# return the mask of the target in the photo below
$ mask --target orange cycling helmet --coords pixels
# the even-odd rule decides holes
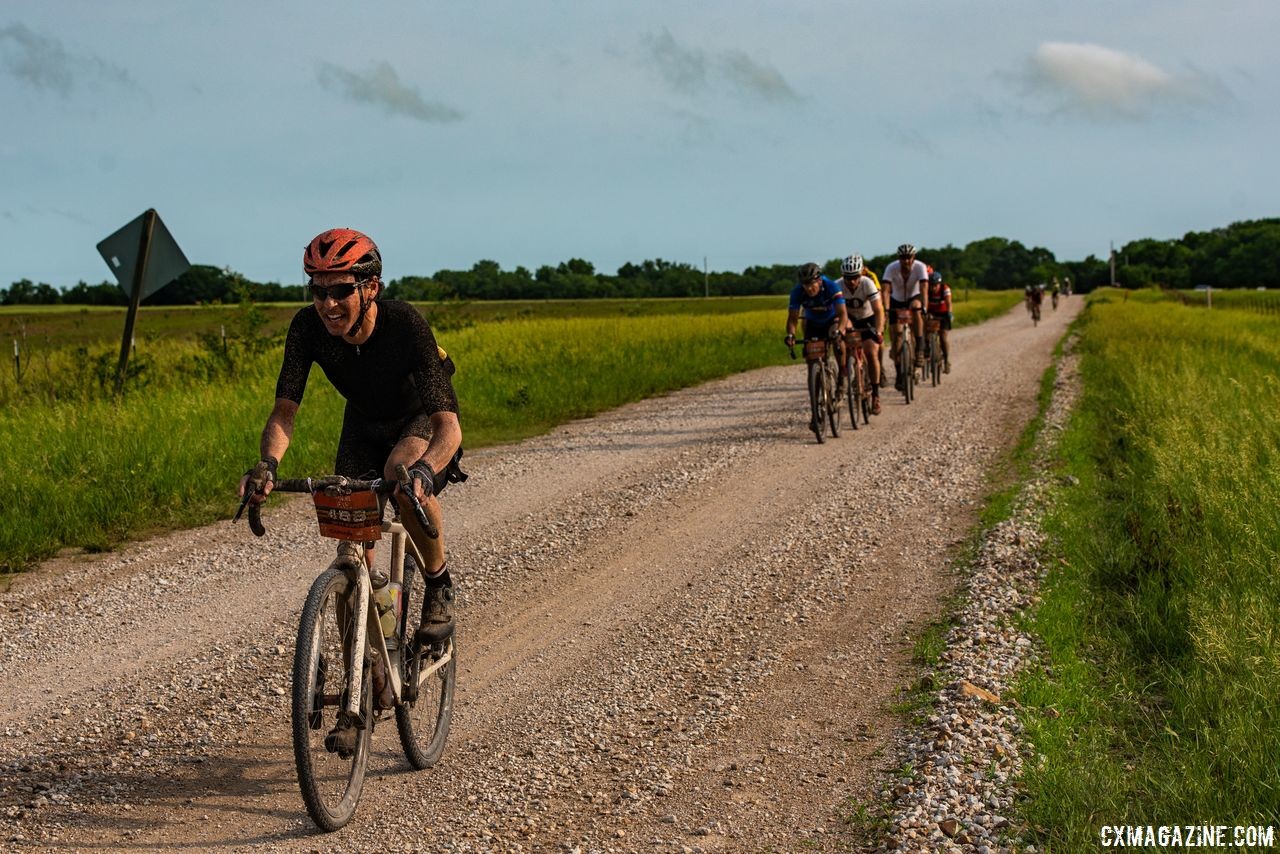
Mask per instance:
[[[320,272],[353,272],[357,277],[380,276],[382,266],[379,251],[375,243],[363,233],[347,228],[334,228],[317,235],[307,246],[304,255],[304,272],[310,275]]]

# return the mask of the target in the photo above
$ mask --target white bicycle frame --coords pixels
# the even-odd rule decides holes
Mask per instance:
[[[351,664],[347,712],[358,718],[361,701],[366,648],[372,637],[374,652],[382,660],[392,691],[395,705],[399,705],[404,694],[397,661],[388,649],[377,610],[372,601],[372,590],[368,565],[365,560],[355,561],[356,613],[365,613],[366,619],[356,623],[350,658]],[[399,584],[403,590],[405,549],[410,549],[418,567],[426,566],[423,556],[399,521],[383,520],[382,531],[391,534],[391,550],[390,583]],[[448,652],[418,674],[418,686],[451,661],[453,656],[453,649],[451,645]],[[404,650],[397,650],[397,658]]]

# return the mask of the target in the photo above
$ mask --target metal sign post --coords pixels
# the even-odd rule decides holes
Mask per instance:
[[[132,345],[137,312],[141,300],[161,289],[186,272],[191,266],[154,209],[150,209],[102,241],[96,247],[115,275],[121,287],[130,297],[115,384],[115,394],[119,395],[123,387],[129,355]]]
[[[143,289],[156,217],[155,209],[149,209],[143,214],[144,220],[138,251],[138,256],[131,290],[130,301],[124,329],[121,351],[116,374],[115,393],[117,397],[122,391],[131,345],[136,316]]]

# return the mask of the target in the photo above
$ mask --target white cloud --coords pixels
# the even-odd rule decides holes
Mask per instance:
[[[361,74],[327,62],[322,63],[319,70],[319,80],[323,86],[340,92],[351,101],[380,106],[391,114],[402,115],[429,123],[444,123],[458,121],[464,117],[462,112],[446,104],[425,100],[417,89],[402,82],[393,67],[387,61],[378,61],[368,72]]]
[[[1122,118],[1139,119],[1161,110],[1207,106],[1230,98],[1229,90],[1216,78],[1193,69],[1176,75],[1140,57],[1090,43],[1045,42],[1040,45],[1032,56],[1022,80],[1029,92],[1055,99],[1057,109],[1097,118]]]
[[[139,88],[126,70],[93,54],[76,55],[70,52],[57,40],[40,34],[21,24],[12,24],[0,29],[0,53],[10,74],[24,83],[36,89],[54,91],[65,97],[69,96],[78,83],[86,80],[94,84],[104,82],[119,85],[129,89]]]
[[[710,53],[700,48],[685,46],[676,41],[668,29],[664,28],[660,32],[644,35],[643,40],[648,52],[648,58],[671,88],[681,94],[694,95],[710,88],[713,82],[724,84],[730,89],[748,97],[775,102],[789,102],[801,100],[799,96],[777,69],[740,50],[728,50]]]

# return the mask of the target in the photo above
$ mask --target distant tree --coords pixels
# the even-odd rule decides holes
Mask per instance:
[[[63,304],[86,305],[123,306],[128,304],[128,298],[116,284],[104,281],[96,285],[90,286],[81,279],[78,284],[63,293],[62,300]]]
[[[11,284],[10,288],[0,291],[0,304],[7,305],[42,305],[57,304],[62,301],[61,291],[46,283],[35,284],[25,278]]]

